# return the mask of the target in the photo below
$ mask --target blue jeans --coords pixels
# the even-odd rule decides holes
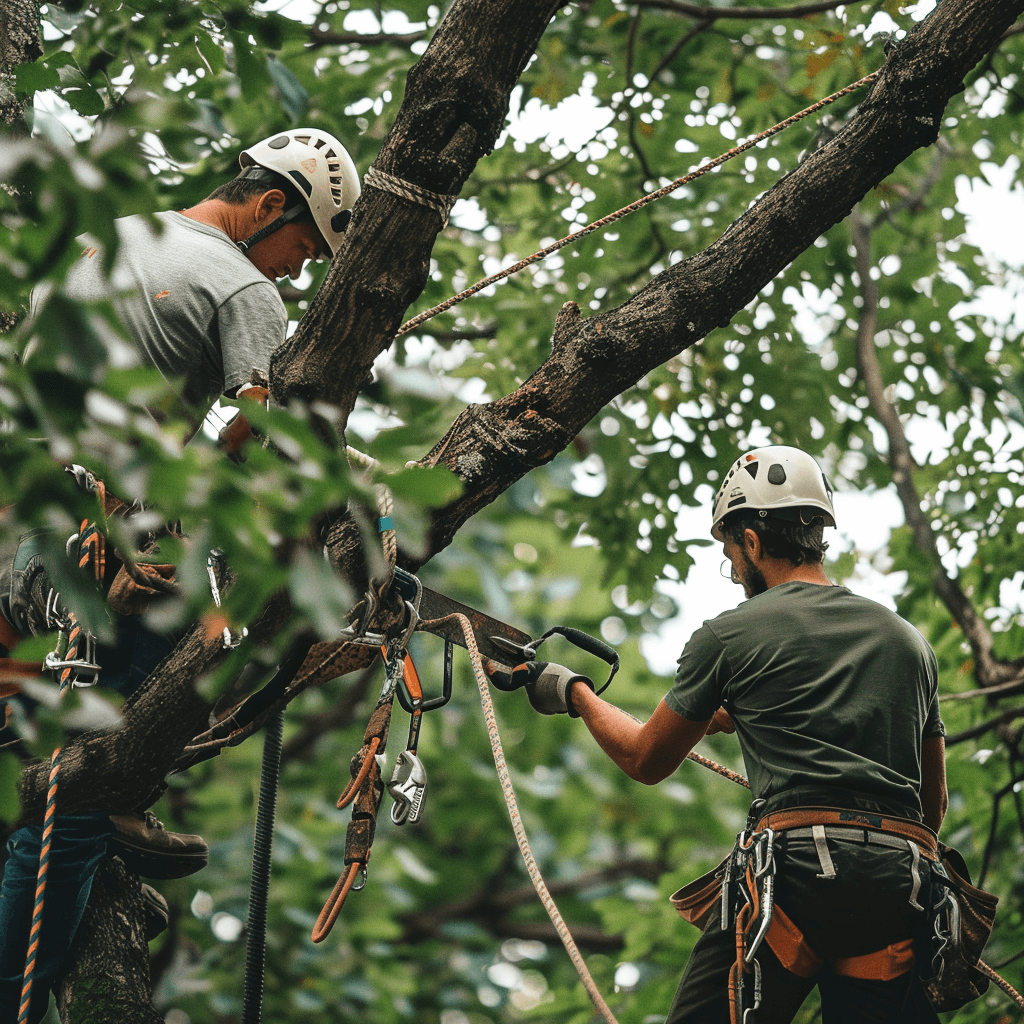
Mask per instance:
[[[61,971],[79,925],[91,888],[93,875],[106,852],[107,841],[112,831],[108,812],[103,811],[77,815],[57,815],[54,826],[39,947],[37,954],[29,1022],[35,1024],[46,1014],[49,993]],[[32,825],[17,830],[9,841],[0,890],[0,1024],[17,1020],[32,915],[41,843],[42,825]],[[143,624],[140,616],[117,616],[116,621],[116,646],[98,646],[97,659],[102,666],[101,685],[129,696],[174,647],[174,641],[149,631]]]
[[[106,852],[107,841],[112,831],[108,815],[103,811],[88,814],[59,816],[54,825],[39,947],[37,953],[29,1018],[30,1024],[37,1024],[46,1014],[50,991],[58,977],[85,908],[95,871]],[[33,825],[17,830],[8,842],[8,857],[0,890],[0,1022],[17,1021],[32,916],[43,826]]]

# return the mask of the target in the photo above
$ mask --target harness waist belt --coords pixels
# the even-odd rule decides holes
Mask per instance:
[[[850,841],[871,842],[883,845],[894,845],[881,840],[884,835],[910,840],[921,848],[921,854],[931,861],[937,858],[937,839],[934,832],[923,824],[903,818],[854,809],[819,807],[799,807],[772,812],[761,818],[757,825],[757,831],[766,828],[792,835],[796,832],[807,832],[799,838],[812,838],[812,827],[824,825],[826,837]],[[870,839],[859,837],[860,832],[875,837]]]
[[[841,841],[883,846],[904,851],[908,850],[907,839],[899,835],[872,831],[864,828],[845,826],[822,826],[822,833],[826,839]],[[786,837],[792,839],[817,839],[814,827],[784,829]],[[920,854],[930,860],[928,849],[923,849]]]

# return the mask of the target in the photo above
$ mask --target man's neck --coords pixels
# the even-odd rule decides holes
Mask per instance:
[[[234,243],[250,236],[255,229],[251,211],[248,205],[239,205],[229,204],[217,199],[203,201],[191,208],[180,211],[185,216],[196,221],[216,228],[228,236]]]
[[[834,585],[825,573],[821,563],[810,564],[806,563],[799,566],[793,566],[787,559],[765,559],[761,562],[760,567],[770,588],[787,582],[803,582],[817,585],[828,586]]]

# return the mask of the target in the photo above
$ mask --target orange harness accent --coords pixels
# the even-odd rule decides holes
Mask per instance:
[[[765,940],[784,968],[802,978],[811,978],[824,966],[824,962],[811,947],[800,930],[777,904]],[[911,939],[905,939],[879,950],[858,956],[841,958],[831,962],[829,966],[836,975],[867,980],[892,980],[904,974],[913,964],[914,958]]]

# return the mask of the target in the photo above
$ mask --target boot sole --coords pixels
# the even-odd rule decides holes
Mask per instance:
[[[110,851],[120,857],[127,867],[136,874],[142,877],[163,880],[186,877],[201,870],[208,865],[209,857],[208,849],[189,852],[156,852],[152,848],[136,846],[115,835],[109,842]]]

